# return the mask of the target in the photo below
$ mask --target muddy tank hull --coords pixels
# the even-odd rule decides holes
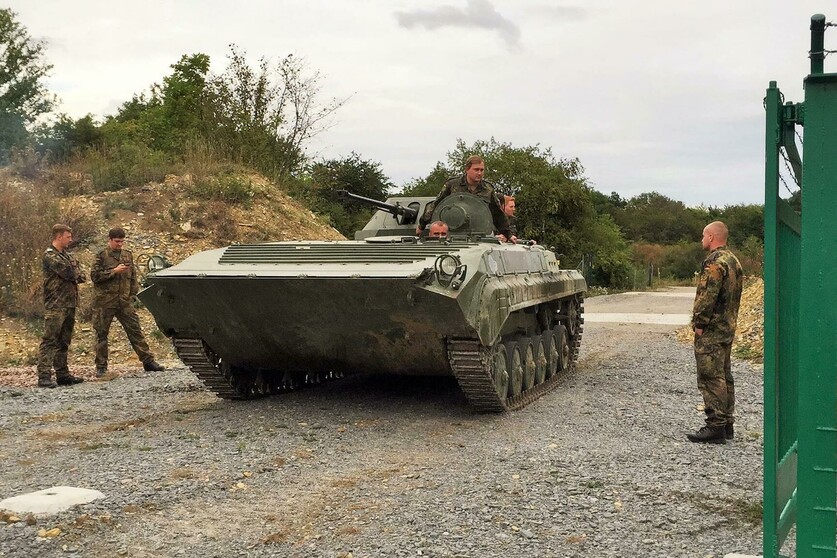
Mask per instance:
[[[444,339],[446,334],[464,337],[475,336],[475,330],[465,319],[456,299],[418,289],[411,278],[367,278],[363,280],[342,278],[234,277],[157,279],[154,288],[158,294],[144,293],[142,299],[157,319],[159,329],[170,336],[202,339],[214,351],[236,367],[261,370],[305,370],[424,375],[450,375]]]

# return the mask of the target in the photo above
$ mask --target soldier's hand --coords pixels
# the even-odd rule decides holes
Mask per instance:
[[[421,226],[419,225],[418,224],[415,231],[416,235],[417,236],[421,236],[422,230],[423,230]]]
[[[701,328],[695,328],[694,332],[695,332],[696,337],[702,336],[704,330]]]
[[[127,272],[130,268],[131,267],[123,263],[121,263],[114,268],[113,267],[113,272],[119,274],[121,274]]]

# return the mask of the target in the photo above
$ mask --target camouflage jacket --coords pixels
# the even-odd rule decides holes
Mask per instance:
[[[115,250],[106,248],[97,255],[90,275],[94,285],[94,299],[93,304],[94,308],[117,308],[131,302],[131,298],[138,293],[139,286],[134,266],[132,253],[127,249]],[[131,265],[130,269],[124,273],[114,273],[113,269],[121,263]]]
[[[74,257],[66,251],[61,252],[51,245],[45,252],[42,260],[43,280],[43,291],[44,301],[46,309],[65,308],[76,308],[78,304],[78,284],[83,282],[87,279],[82,272],[78,262]]]
[[[432,217],[433,211],[438,203],[451,194],[462,193],[470,193],[485,200],[489,207],[493,220],[495,230],[507,236],[511,236],[508,219],[501,207],[492,187],[486,181],[481,181],[477,186],[476,192],[470,192],[467,184],[465,174],[447,180],[443,188],[435,200],[427,205],[424,213],[418,221],[422,228],[426,228]]]
[[[703,329],[702,339],[708,343],[732,343],[735,334],[738,313],[743,285],[743,270],[737,258],[725,245],[712,250],[703,263],[694,303],[692,324],[695,329]]]

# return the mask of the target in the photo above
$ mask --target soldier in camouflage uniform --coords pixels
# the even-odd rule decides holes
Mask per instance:
[[[723,443],[734,436],[733,426],[735,401],[734,384],[730,360],[743,284],[743,270],[737,257],[726,247],[728,231],[724,223],[717,221],[704,227],[702,242],[703,248],[710,251],[703,264],[699,279],[693,311],[692,325],[695,333],[695,353],[697,368],[697,383],[704,400],[704,405],[706,425],[696,432],[687,436],[691,442]]]
[[[426,206],[424,214],[420,218],[415,232],[419,236],[431,220],[433,211],[437,204],[449,195],[459,193],[469,193],[485,200],[489,207],[494,223],[494,227],[501,235],[501,241],[514,242],[514,238],[509,228],[509,222],[500,205],[493,189],[483,178],[485,167],[483,159],[475,154],[466,160],[464,175],[447,180],[443,188],[435,200]]]
[[[43,281],[43,292],[45,307],[44,331],[40,345],[37,365],[38,387],[54,388],[60,385],[70,385],[82,382],[81,378],[73,376],[68,369],[68,351],[75,323],[75,313],[78,302],[78,284],[86,280],[77,261],[67,250],[73,240],[71,227],[61,224],[57,224],[52,227],[53,242],[46,250],[42,259]],[[52,377],[53,367],[55,371],[56,381]]]
[[[163,371],[164,367],[156,362],[143,335],[137,313],[132,304],[132,299],[138,292],[139,286],[131,252],[123,248],[126,234],[122,228],[114,228],[109,231],[108,247],[97,255],[91,274],[94,286],[93,325],[96,335],[95,361],[97,377],[106,375],[108,363],[108,340],[109,330],[114,317],[121,323],[134,350],[142,363],[145,371]]]
[[[499,194],[498,199],[504,213],[506,215],[509,222],[509,229],[512,235],[516,237],[517,235],[517,228],[515,222],[516,203],[514,196]]]

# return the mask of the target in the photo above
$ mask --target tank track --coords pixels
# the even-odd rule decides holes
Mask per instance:
[[[576,334],[570,341],[569,368],[552,376],[544,381],[517,395],[503,400],[497,395],[490,369],[490,347],[482,345],[478,339],[462,339],[452,338],[448,340],[448,355],[451,369],[467,399],[474,409],[479,412],[493,413],[517,410],[536,400],[556,387],[567,374],[575,369],[580,349],[583,330],[583,299],[579,298],[579,310]]]
[[[339,376],[331,373],[320,375],[286,373],[280,380],[277,374],[265,377],[258,373],[250,373],[246,371],[235,372],[229,367],[224,367],[220,361],[200,338],[173,338],[172,342],[179,358],[205,385],[210,390],[223,399],[253,399],[279,393],[292,391],[299,388],[319,383]]]

